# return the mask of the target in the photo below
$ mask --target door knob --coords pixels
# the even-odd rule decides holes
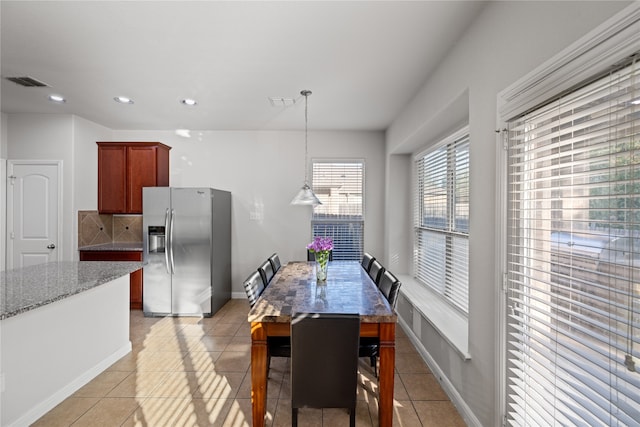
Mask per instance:
[[[47,248],[50,249],[55,249],[56,246],[54,246],[56,245],[52,243],[48,245]]]

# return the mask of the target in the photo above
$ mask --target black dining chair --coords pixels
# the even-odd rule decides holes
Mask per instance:
[[[397,278],[397,277],[387,270],[385,270],[382,275],[380,281],[379,286],[380,292],[384,295],[392,309],[395,310],[397,305],[397,301],[399,294],[399,290],[401,286],[401,282]]]
[[[291,345],[289,337],[268,337],[267,342],[268,361],[267,362],[267,372],[270,368],[271,357],[282,357],[289,358],[291,355]],[[253,307],[264,290],[265,287],[262,276],[260,271],[256,270],[244,281],[244,287],[250,306]]]
[[[267,358],[267,375],[269,375],[270,366],[271,358],[276,357],[291,358],[291,341],[290,337],[286,336],[273,336],[267,338],[267,349],[268,353]]]
[[[273,274],[277,273],[281,266],[281,263],[279,257],[277,253],[273,253],[268,259],[272,266]]]
[[[399,290],[401,286],[401,282],[389,271],[385,270],[382,275],[380,282],[379,289],[393,310],[395,310],[399,294]],[[377,359],[379,355],[379,349],[380,345],[379,338],[375,337],[360,337],[359,357],[369,357],[371,365],[377,378],[378,375],[377,370]]]
[[[259,271],[255,270],[243,283],[243,284],[250,306],[253,307],[264,290],[265,288],[262,278]]]
[[[380,262],[376,259],[374,259],[371,263],[370,269],[369,269],[368,273],[371,278],[376,284],[378,286],[379,286],[380,280],[385,270],[385,269]]]
[[[265,287],[267,287],[274,275],[274,271],[271,262],[267,259],[258,269],[259,272],[261,276]]]
[[[355,427],[358,361],[358,350],[360,330],[360,319],[358,314],[309,313],[294,313],[291,319],[291,392],[292,426],[297,427],[298,409],[303,407],[322,408],[349,408],[350,426]]]
[[[311,250],[307,250],[307,261],[315,261],[315,253],[310,251]],[[329,251],[329,256],[328,261],[332,261],[333,259],[333,255],[332,257],[333,252],[331,251]]]
[[[365,252],[362,259],[361,264],[365,271],[369,272],[372,262],[376,259],[370,254]]]

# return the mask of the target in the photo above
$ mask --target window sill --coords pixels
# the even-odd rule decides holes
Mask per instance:
[[[468,350],[468,319],[454,308],[450,306],[437,295],[408,275],[399,275],[398,278],[402,283],[400,291],[411,303],[414,307],[459,354],[465,360],[470,360],[471,356]]]

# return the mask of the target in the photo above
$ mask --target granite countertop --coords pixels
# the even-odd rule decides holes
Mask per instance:
[[[75,261],[77,262],[53,262],[0,272],[0,320],[43,306],[90,289],[128,274],[143,267],[141,262],[135,262]]]
[[[121,242],[119,243],[109,243],[94,245],[86,246],[82,246],[77,249],[80,251],[143,251],[143,246],[142,242],[133,242],[135,243],[127,242]]]
[[[248,322],[290,322],[292,312],[344,313],[359,313],[363,322],[380,323],[396,323],[397,316],[375,284],[357,261],[329,261],[326,284],[318,284],[315,277],[314,262],[291,262],[282,267],[274,277],[248,315]]]

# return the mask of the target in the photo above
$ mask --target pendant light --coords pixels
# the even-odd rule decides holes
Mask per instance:
[[[300,190],[290,203],[293,205],[311,205],[313,206],[322,204],[308,185],[307,161],[308,151],[308,96],[312,94],[312,92],[308,90],[301,91],[301,95],[305,97],[305,162],[304,166],[305,170],[305,177],[304,184]]]

